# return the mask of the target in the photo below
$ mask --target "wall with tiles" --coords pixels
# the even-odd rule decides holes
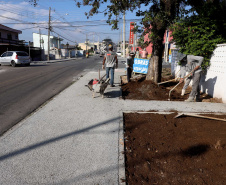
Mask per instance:
[[[210,95],[217,98],[222,98],[222,100],[225,104],[226,102],[226,44],[221,44],[217,46],[217,47],[214,51],[210,61],[211,64],[206,74],[202,75],[201,82],[200,80],[201,90],[203,92],[205,92]]]
[[[205,74],[203,72],[200,82],[201,91],[206,93],[210,95],[215,98],[222,98],[223,103],[226,103],[226,44],[218,44],[217,47],[214,51],[210,61],[211,65],[210,66]],[[178,78],[180,67],[177,63],[179,61],[176,61],[173,65],[172,63],[171,69],[173,66],[174,70],[174,75],[175,73]]]

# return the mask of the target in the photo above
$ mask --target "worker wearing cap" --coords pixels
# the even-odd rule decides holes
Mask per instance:
[[[133,69],[134,59],[135,54],[131,52],[128,57],[126,62],[127,74],[127,81],[130,82],[130,77],[131,79]]]
[[[193,82],[192,86],[192,90],[190,94],[188,99],[184,101],[190,102],[194,102],[194,101],[196,97],[196,101],[198,101],[200,97],[200,91],[199,84],[201,76],[202,69],[201,66],[204,59],[204,58],[200,56],[188,55],[187,56],[187,62],[186,71],[190,73],[193,71],[195,71],[191,74]],[[184,82],[182,81],[185,79],[181,78],[180,82]]]
[[[104,58],[103,61],[102,69],[105,69],[106,67],[106,78],[109,78],[109,72],[111,73],[110,86],[113,87],[114,87],[114,73],[115,67],[117,70],[118,66],[118,61],[117,56],[115,52],[113,52],[113,48],[112,45],[109,45],[109,51],[107,52],[106,53]]]

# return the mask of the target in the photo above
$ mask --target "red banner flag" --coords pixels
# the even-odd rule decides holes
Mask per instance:
[[[129,44],[133,44],[134,38],[134,33],[132,31],[134,28],[134,22],[130,22],[130,31]]]

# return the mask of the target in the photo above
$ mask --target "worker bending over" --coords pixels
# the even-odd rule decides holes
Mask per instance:
[[[193,70],[193,73],[191,75],[190,81],[192,77],[193,82],[192,86],[192,90],[190,94],[188,99],[184,101],[190,102],[199,101],[200,95],[200,91],[199,84],[201,76],[202,69],[201,66],[204,59],[204,58],[200,56],[188,55],[183,59],[187,59],[186,72],[191,73]],[[180,80],[181,84],[184,80],[184,78],[181,78]],[[186,81],[185,84],[186,85],[187,85]]]

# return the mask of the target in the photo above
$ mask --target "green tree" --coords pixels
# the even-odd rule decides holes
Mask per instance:
[[[119,15],[124,13],[126,11],[136,11],[137,16],[142,16],[143,18],[142,23],[144,27],[144,31],[143,35],[149,34],[149,41],[143,42],[143,46],[152,43],[153,47],[152,59],[150,62],[148,73],[146,79],[151,80],[157,83],[161,80],[162,62],[163,43],[163,39],[165,31],[174,21],[176,17],[180,15],[180,11],[183,4],[184,0],[113,0],[109,1],[105,0],[77,0],[77,6],[79,7],[83,5],[86,6],[91,6],[90,12],[86,13],[87,17],[92,16],[99,13],[99,9],[102,4],[107,3],[107,7],[103,13],[108,16],[107,22],[111,25],[113,29],[118,29],[118,21]],[[140,7],[143,5],[147,7],[145,11],[140,11]]]
[[[209,67],[210,63],[209,63],[211,55],[217,44],[224,43],[226,42],[226,32],[225,34],[226,27],[226,23],[225,19],[226,15],[226,4],[219,0],[211,1],[205,1],[199,0],[201,1],[194,1],[194,4],[191,0],[189,5],[193,5],[192,10],[194,14],[179,21],[170,28],[173,30],[173,37],[176,44],[179,48],[181,53],[187,54],[203,56],[204,58],[203,68]]]
[[[149,67],[146,79],[148,80],[152,80],[156,83],[161,81],[162,63],[162,55],[164,48],[163,44],[163,40],[165,32],[171,24],[173,24],[177,18],[183,15],[183,10],[185,5],[183,0],[173,0],[169,1],[163,0],[159,0],[161,1],[153,1],[152,4],[151,8],[143,12],[138,12],[138,15],[143,15],[144,17],[142,21],[144,27],[144,31],[141,38],[141,44],[143,41],[143,47],[145,47],[151,43],[153,44],[153,48],[152,55],[151,59],[149,63]],[[149,40],[145,42],[144,43],[144,38],[143,38],[147,33],[148,35]]]
[[[161,79],[162,63],[163,42],[163,38],[165,31],[174,21],[176,17],[180,15],[180,10],[182,9],[184,0],[109,0],[111,1],[105,0],[75,0],[78,7],[83,6],[91,6],[90,11],[86,13],[87,18],[96,14],[100,13],[100,8],[104,3],[107,7],[103,12],[108,18],[107,23],[111,24],[113,29],[118,29],[119,15],[120,15],[127,11],[132,11],[130,12],[136,11],[137,15],[143,17],[142,23],[144,27],[144,31],[143,35],[149,34],[149,41],[142,44],[148,45],[148,43],[153,43],[153,48],[152,59],[150,63],[148,72],[147,77],[148,80],[153,80],[158,83]],[[38,0],[29,0],[36,5]],[[143,11],[140,11],[141,6],[147,9]],[[153,70],[153,65],[155,67]]]
[[[144,29],[143,36],[148,33],[149,41],[145,42],[143,38],[140,39],[143,46],[147,45],[152,42],[153,48],[152,57],[149,64],[148,74],[146,79],[151,80],[157,82],[161,81],[162,62],[163,44],[163,39],[166,28],[167,29],[174,23],[175,23],[178,18],[182,17],[188,13],[194,12],[194,14],[199,16],[203,14],[211,14],[210,9],[205,13],[202,9],[207,3],[211,3],[216,7],[222,4],[222,0],[109,0],[75,0],[78,7],[83,6],[91,6],[90,11],[86,13],[86,16],[89,17],[94,15],[100,13],[100,8],[104,3],[107,7],[103,12],[108,18],[107,22],[111,25],[114,30],[118,28],[119,15],[127,11],[136,11],[136,14],[143,17],[142,22]],[[186,4],[187,5],[191,6],[190,12],[185,9]],[[147,9],[141,12],[140,9],[144,5]],[[37,0],[31,0],[35,5]],[[225,19],[225,15],[224,18],[220,19]]]

